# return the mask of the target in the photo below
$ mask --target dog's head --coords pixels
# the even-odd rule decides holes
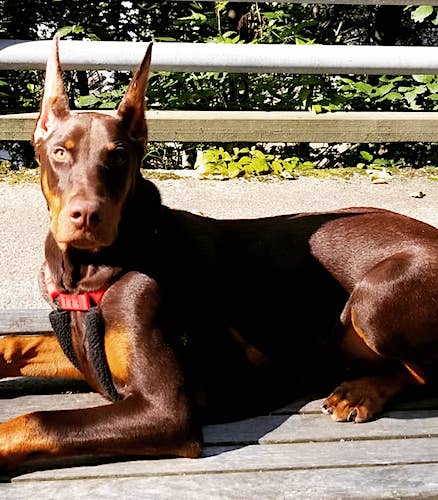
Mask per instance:
[[[33,142],[38,162],[41,168],[41,185],[49,210],[51,231],[61,251],[71,247],[95,252],[112,244],[116,238],[123,208],[134,191],[147,137],[147,128],[144,115],[145,109],[144,100],[150,65],[152,43],[148,47],[146,54],[131,82],[115,116],[95,113],[77,113],[70,111],[68,100],[63,83],[59,55],[59,37],[55,36],[47,64],[44,91],[40,113],[33,136]]]

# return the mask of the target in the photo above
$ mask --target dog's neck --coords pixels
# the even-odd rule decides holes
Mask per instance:
[[[161,202],[158,190],[152,183],[141,178],[137,183],[135,191],[126,205],[119,230],[119,235],[112,245],[97,252],[92,252],[71,248],[61,250],[51,232],[48,233],[45,244],[45,258],[54,282],[59,289],[68,293],[79,293],[93,291],[109,285],[124,273],[130,270],[139,270],[144,272],[146,269],[138,269],[137,261],[144,263],[148,253],[155,252],[155,243],[161,212]]]
[[[110,265],[108,260],[103,258],[102,252],[94,254],[90,252],[86,252],[72,248],[61,250],[58,246],[51,232],[46,237],[45,250],[46,261],[55,284],[58,289],[69,293],[78,293],[87,292],[99,289],[113,281],[124,271],[121,267]]]

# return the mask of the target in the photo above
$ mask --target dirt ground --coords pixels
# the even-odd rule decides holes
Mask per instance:
[[[271,181],[243,180],[221,181],[201,180],[186,175],[179,179],[159,180],[154,181],[161,191],[163,202],[169,206],[219,218],[251,218],[309,211],[322,211],[351,206],[372,206],[394,210],[419,219],[438,227],[438,182],[420,176],[409,179],[394,177],[388,184],[380,185],[371,184],[366,177],[357,175],[350,179],[320,179],[305,177],[289,181]],[[4,182],[0,184],[0,309],[17,309],[47,307],[40,295],[37,280],[38,270],[43,260],[43,244],[48,225],[48,218],[44,200],[37,184],[23,183],[14,186]],[[421,191],[426,195],[422,198],[415,198],[410,194]]]

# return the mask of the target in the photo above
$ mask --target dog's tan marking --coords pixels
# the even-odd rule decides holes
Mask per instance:
[[[348,359],[359,359],[371,362],[375,362],[382,358],[378,354],[367,345],[363,337],[356,330],[351,323],[345,329],[339,342],[339,346],[344,356]]]
[[[426,383],[426,379],[421,375],[419,374],[418,369],[411,364],[409,363],[403,362],[404,365],[409,372],[420,385],[424,385]]]
[[[357,324],[356,318],[353,309],[351,312],[351,322],[354,330],[359,337],[364,341],[367,346],[371,348],[368,343],[367,340],[367,336],[366,334]]]
[[[53,336],[7,336],[0,339],[0,377],[34,376],[41,377],[57,377],[83,379],[83,375],[75,368],[67,358],[60,347],[57,339]]]
[[[128,331],[129,330],[122,325],[116,325],[106,329],[104,340],[104,348],[110,370],[112,375],[115,380],[121,383],[126,383],[129,376],[129,364],[131,360],[131,346]]]
[[[71,139],[67,139],[65,142],[65,148],[68,150],[70,150],[74,148],[75,146],[75,142]]]
[[[38,417],[34,414],[27,414],[12,419],[0,424],[0,467],[2,462],[6,459],[9,466],[23,461],[31,455],[37,458],[48,457],[59,453],[59,443],[42,428],[38,421]]]
[[[106,147],[108,152],[113,151],[116,149],[116,144],[113,142],[109,142],[111,143],[108,143]]]
[[[410,374],[419,384],[424,385],[426,382],[425,378],[420,374],[418,369],[411,364],[403,361],[403,364]],[[365,333],[357,324],[355,318],[354,312],[352,309],[351,314],[351,319],[352,325],[354,329],[357,334],[365,343],[368,347],[374,351],[369,345],[367,341],[367,337]]]
[[[52,231],[55,236],[55,238],[58,231],[59,217],[62,207],[62,200],[60,196],[53,193],[49,186],[46,172],[42,172],[41,177],[41,186],[46,199],[49,211],[51,226]]]

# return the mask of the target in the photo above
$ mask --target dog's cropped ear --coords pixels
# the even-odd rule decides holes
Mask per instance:
[[[143,142],[147,141],[147,127],[145,119],[145,95],[148,81],[152,50],[152,41],[148,47],[146,53],[142,62],[136,71],[130,83],[125,95],[118,108],[117,112],[121,119],[123,125],[133,140]]]
[[[39,140],[44,139],[51,131],[56,121],[65,119],[70,113],[67,94],[66,94],[63,82],[62,73],[59,56],[59,34],[55,34],[46,67],[44,91],[39,115],[33,137],[33,143],[37,144]]]

